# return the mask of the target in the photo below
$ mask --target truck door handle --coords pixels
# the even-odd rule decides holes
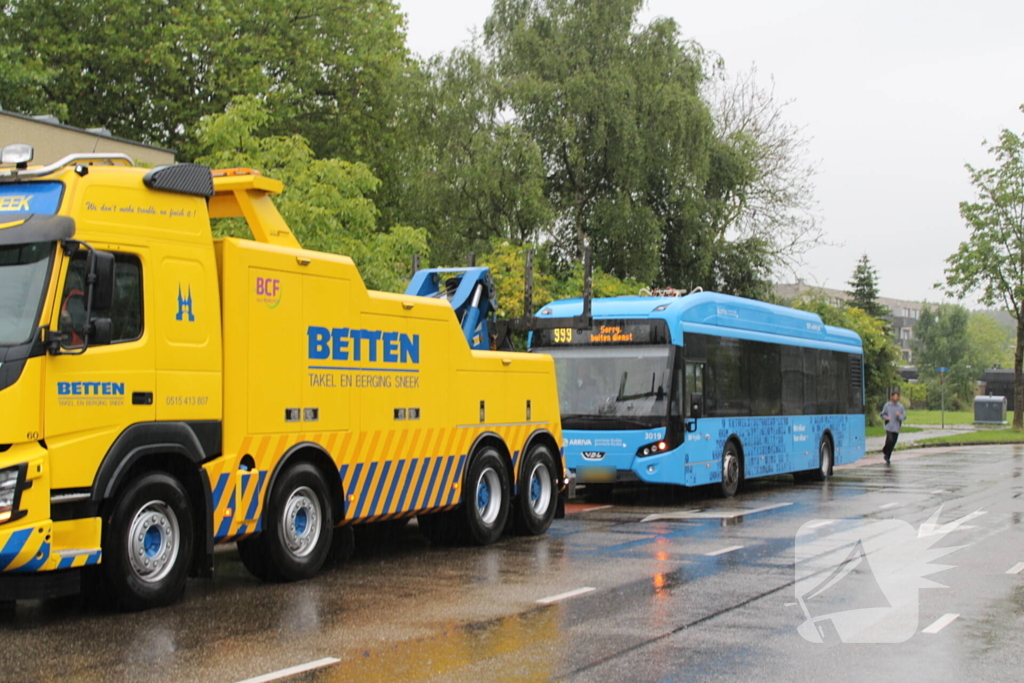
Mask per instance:
[[[133,392],[132,397],[132,405],[153,405],[153,392]]]

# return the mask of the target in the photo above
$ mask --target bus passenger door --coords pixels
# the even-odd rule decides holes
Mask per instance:
[[[704,386],[704,363],[686,362],[685,367],[685,394],[684,399],[686,408],[685,415],[687,419],[695,421],[705,415]]]

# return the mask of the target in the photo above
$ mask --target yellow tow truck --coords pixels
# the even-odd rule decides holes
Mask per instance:
[[[143,169],[121,154],[77,154],[42,167],[31,165],[32,148],[10,144],[0,152],[0,601],[64,595],[94,584],[125,610],[165,605],[182,595],[187,576],[212,576],[214,544],[237,542],[242,561],[253,574],[268,580],[303,580],[319,572],[340,529],[355,524],[418,517],[423,532],[434,540],[488,545],[507,531],[542,534],[555,516],[565,481],[554,367],[550,357],[473,348],[447,298],[368,291],[350,258],[302,249],[271,201],[283,184],[247,169],[216,171],[193,163]],[[210,219],[244,217],[255,239],[213,238]]]

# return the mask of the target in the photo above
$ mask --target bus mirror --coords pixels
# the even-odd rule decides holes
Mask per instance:
[[[690,401],[690,417],[694,419],[702,417],[703,397],[702,393],[695,392],[691,394]]]

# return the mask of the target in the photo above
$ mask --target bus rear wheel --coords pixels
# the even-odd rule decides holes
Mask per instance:
[[[813,481],[823,482],[827,481],[832,471],[834,457],[832,444],[830,438],[826,435],[822,435],[819,446],[819,467],[815,470],[811,470],[808,474]]]
[[[738,490],[742,476],[742,467],[738,448],[734,441],[727,442],[722,455],[722,474],[719,486],[719,494],[724,498],[729,498],[735,495]]]

